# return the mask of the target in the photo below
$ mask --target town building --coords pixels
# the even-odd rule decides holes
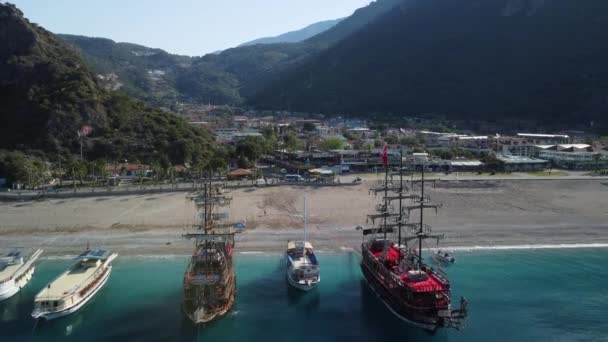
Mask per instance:
[[[526,140],[527,144],[534,145],[559,144],[564,144],[569,143],[570,138],[568,135],[554,134],[547,134],[525,133],[517,133],[517,136]]]
[[[525,172],[542,171],[546,169],[549,164],[548,160],[541,159],[528,157],[524,156],[519,156],[504,154],[497,154],[496,158],[503,163],[503,171],[508,172]]]
[[[573,170],[590,170],[602,168],[606,168],[608,165],[608,153],[604,152],[596,152],[590,145],[582,144],[572,144],[568,145],[539,146],[538,156],[543,159],[550,160],[555,167]]]

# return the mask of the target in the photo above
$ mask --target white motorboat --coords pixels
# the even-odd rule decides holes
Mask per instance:
[[[287,280],[290,285],[299,290],[308,291],[316,287],[320,281],[320,273],[319,264],[314,251],[312,244],[306,241],[307,215],[307,204],[306,197],[304,197],[304,240],[301,242],[288,242],[286,254],[287,264]]]
[[[448,253],[440,250],[437,250],[433,256],[436,262],[441,263],[447,264],[451,264],[455,263],[456,259]]]
[[[50,320],[70,314],[78,310],[94,297],[97,292],[103,287],[109,278],[112,268],[111,263],[118,255],[108,250],[101,249],[87,250],[81,254],[76,258],[77,262],[65,272],[39,292],[35,299],[32,318]]]
[[[10,298],[17,293],[27,284],[34,274],[35,268],[34,263],[42,253],[42,250],[38,249],[25,262],[20,250],[15,250],[9,253],[4,257],[0,258],[0,301]]]

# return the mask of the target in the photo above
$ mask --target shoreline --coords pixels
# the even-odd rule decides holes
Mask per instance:
[[[446,235],[438,248],[459,250],[470,249],[512,249],[525,248],[538,249],[544,246],[608,246],[608,185],[602,180],[570,180],[566,182],[541,180],[442,182],[427,190],[433,201],[444,204],[438,213],[429,210],[425,216],[425,222],[433,226],[433,232]],[[111,249],[122,255],[188,255],[194,245],[181,237],[197,222],[196,209],[184,193],[166,193],[162,194],[68,199],[20,203],[0,203],[0,253],[15,246],[45,249],[45,255],[70,255],[80,253],[87,245]],[[241,222],[247,225],[245,232],[236,235],[236,252],[284,252],[288,240],[303,239],[302,209],[304,192],[308,198],[308,236],[317,250],[336,251],[359,248],[363,236],[354,227],[366,225],[366,214],[372,210],[379,199],[369,195],[369,188],[375,186],[375,181],[370,179],[357,186],[324,188],[293,186],[241,189],[228,192],[234,198],[229,210],[231,222]],[[422,247],[436,248],[433,241]]]
[[[426,251],[432,251],[441,250],[451,252],[465,252],[488,251],[509,251],[542,250],[586,249],[608,249],[608,243],[592,243],[588,244],[551,244],[529,245],[515,245],[493,246],[457,246],[441,248],[434,248],[422,249]],[[188,254],[166,254],[162,255],[146,254],[129,254],[123,255],[119,253],[119,256],[123,259],[164,259],[187,258],[191,256]],[[282,256],[284,253],[276,251],[237,251],[234,252],[238,256],[248,255],[269,256]],[[67,254],[65,255],[52,255],[42,256],[38,259],[44,261],[67,260],[71,260],[77,256],[77,254]],[[317,250],[316,253],[325,254],[330,254],[353,253],[359,254],[358,250],[350,248],[342,248],[338,250]]]

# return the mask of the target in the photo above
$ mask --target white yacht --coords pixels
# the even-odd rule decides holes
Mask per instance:
[[[320,273],[319,264],[314,252],[312,244],[306,241],[307,217],[307,199],[305,195],[304,200],[304,240],[301,242],[288,242],[286,254],[287,264],[287,280],[290,285],[300,290],[308,291],[316,287],[320,281]]]
[[[87,250],[76,258],[77,262],[71,267],[52,282],[47,285],[35,298],[33,315],[31,316],[37,319],[41,319],[50,320],[70,314],[78,310],[94,297],[94,296],[105,284],[110,276],[112,267],[111,263],[118,255],[108,250],[100,249],[94,250]]]
[[[308,291],[316,287],[320,281],[320,274],[318,261],[313,251],[313,246],[308,242],[293,242],[289,241],[287,248],[287,279],[290,285],[300,290]]]
[[[35,269],[34,263],[42,253],[42,250],[38,249],[32,254],[28,260],[24,262],[24,259],[20,250],[15,250],[0,258],[0,301],[10,298],[21,290],[29,281],[32,277]]]

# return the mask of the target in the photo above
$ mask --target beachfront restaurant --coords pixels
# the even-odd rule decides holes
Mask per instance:
[[[542,171],[546,169],[549,165],[549,161],[547,160],[528,157],[503,154],[497,154],[496,158],[503,163],[503,171],[508,172],[525,172]]]

